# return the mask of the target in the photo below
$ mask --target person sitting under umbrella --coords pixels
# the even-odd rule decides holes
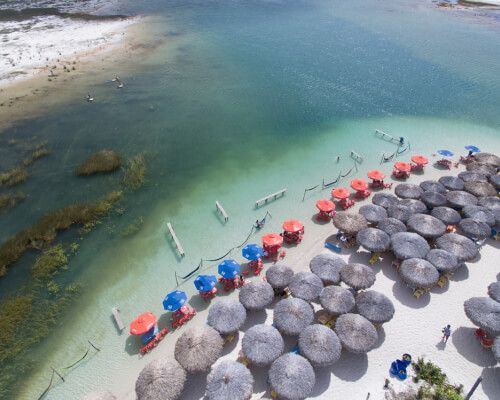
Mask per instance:
[[[446,169],[451,169],[452,163],[452,161],[445,157],[451,157],[455,154],[454,153],[448,150],[443,149],[437,151],[437,153],[445,158],[436,161],[436,165],[437,165]]]
[[[335,213],[335,204],[331,201],[327,199],[320,199],[316,202],[316,206],[319,211],[317,215],[317,219],[320,220],[329,221]]]
[[[468,153],[466,157],[461,156],[459,161],[465,164],[472,162],[475,158],[474,153],[480,152],[480,149],[476,146],[472,145],[468,145],[463,147],[467,150],[468,150]]]
[[[392,183],[384,183],[384,178],[385,180],[386,175],[379,170],[370,170],[367,175],[372,181],[370,185],[373,189],[382,188],[380,189],[388,188],[392,187]]]
[[[411,170],[411,164],[399,161],[394,164],[393,171],[393,176],[398,179],[406,179],[409,177]]]
[[[279,250],[283,243],[283,239],[282,235],[275,233],[270,233],[262,236],[262,241],[264,252],[264,256],[271,258],[275,261],[277,261],[279,256]]]
[[[296,244],[300,243],[303,237],[304,231],[304,225],[299,221],[294,219],[290,219],[285,221],[282,226],[283,230],[284,230],[283,235],[283,239],[288,243],[292,244]]]
[[[158,329],[156,316],[151,312],[148,311],[140,315],[133,320],[130,324],[130,334],[141,337],[141,341],[143,345],[140,349],[141,354],[147,353],[153,349],[163,338],[168,332],[168,328],[163,328],[160,332]]]
[[[357,178],[352,180],[350,185],[356,192],[355,197],[361,199],[363,199],[371,195],[371,193],[368,189],[368,183],[363,179],[361,179]]]
[[[200,297],[206,301],[216,296],[218,289],[216,288],[217,280],[216,276],[212,275],[198,275],[198,277],[194,280],[194,284],[197,290],[199,291]]]
[[[341,207],[345,210],[347,209],[355,204],[354,200],[349,199],[350,195],[350,193],[348,189],[343,187],[339,187],[334,189],[333,189],[331,193],[332,197],[338,200]]]
[[[412,162],[411,167],[412,171],[423,171],[424,166],[429,163],[428,162],[428,158],[422,155],[415,155],[410,158]]]
[[[259,275],[263,267],[263,263],[262,258],[264,254],[264,249],[256,244],[249,244],[242,248],[242,256],[248,260],[248,267],[253,271],[254,275]]]
[[[175,328],[184,324],[196,314],[196,310],[190,308],[186,304],[187,300],[187,296],[185,292],[176,290],[166,295],[163,301],[164,310],[172,312],[172,327]]]
[[[228,259],[221,262],[218,267],[218,273],[222,276],[218,279],[224,287],[224,291],[228,291],[237,287],[240,286],[240,282],[241,280],[237,278],[241,273],[241,266],[236,261],[231,259]]]

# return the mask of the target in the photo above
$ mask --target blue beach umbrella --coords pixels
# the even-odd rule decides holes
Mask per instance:
[[[454,153],[448,150],[442,149],[443,150],[438,150],[437,153],[441,155],[446,157],[450,157],[454,155]]]
[[[170,311],[176,311],[182,307],[185,303],[187,300],[187,296],[185,292],[176,290],[166,295],[166,296],[163,301],[163,305],[165,310]]]
[[[228,259],[221,262],[218,267],[218,273],[224,278],[228,279],[232,279],[237,275],[240,273],[240,266],[236,261],[231,259]]]
[[[255,261],[262,257],[263,257],[263,252],[264,254],[263,248],[256,244],[247,244],[242,250],[242,256],[248,260],[251,261]]]
[[[194,284],[197,290],[201,292],[208,292],[212,290],[216,285],[217,284],[217,280],[216,276],[212,275],[198,275],[198,277],[194,280]]]
[[[468,145],[464,147],[466,150],[474,152],[480,152],[480,149],[476,146],[472,145]]]

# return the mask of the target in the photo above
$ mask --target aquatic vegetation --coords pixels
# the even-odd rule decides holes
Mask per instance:
[[[80,164],[75,173],[80,176],[88,176],[100,173],[106,173],[115,171],[121,167],[122,163],[122,159],[119,154],[112,150],[101,150],[87,158],[82,164]]]
[[[138,233],[141,229],[144,223],[144,220],[142,216],[136,219],[131,223],[124,228],[120,233],[121,238],[122,237],[127,237],[132,236]]]
[[[13,264],[29,249],[40,249],[54,241],[58,231],[65,230],[74,225],[88,225],[95,226],[101,217],[105,216],[122,197],[122,191],[114,191],[109,193],[98,201],[91,203],[74,204],[50,212],[44,215],[29,228],[19,232],[5,242],[0,248],[0,277],[6,275],[8,267]]]
[[[35,278],[40,279],[47,279],[52,277],[61,269],[67,267],[68,259],[61,243],[57,245],[46,250],[39,256],[38,256],[32,269],[32,273]]]
[[[23,201],[26,197],[25,193],[19,192],[12,192],[14,193],[10,193],[0,194],[0,210],[1,210],[5,208],[10,208],[14,207],[19,203]]]
[[[10,186],[14,186],[23,182],[27,180],[29,176],[28,172],[24,168],[20,167],[14,167],[4,172],[0,172],[0,185]]]
[[[412,363],[416,375],[413,379],[416,384],[422,380],[426,383],[419,387],[418,398],[422,399],[437,400],[463,400],[462,393],[463,389],[463,385],[453,385],[449,383],[446,374],[436,365],[429,361],[425,362],[423,358],[419,357],[416,363]]]
[[[146,171],[146,162],[145,158],[143,154],[138,154],[129,160],[126,166],[124,171],[123,182],[126,188],[130,190],[136,190],[140,188],[144,184]]]
[[[46,156],[50,155],[50,150],[46,148],[44,144],[38,146],[34,149],[30,155],[23,160],[23,164],[25,167],[29,166],[35,161]]]

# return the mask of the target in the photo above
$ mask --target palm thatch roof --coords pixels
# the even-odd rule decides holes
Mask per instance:
[[[381,324],[390,321],[393,317],[395,310],[393,303],[386,295],[376,291],[371,290],[367,291],[361,292],[355,298],[357,312],[374,324]]]
[[[362,215],[358,214],[343,212],[337,212],[333,219],[333,223],[336,228],[340,231],[346,234],[350,235],[354,235],[362,229],[366,228],[368,224],[367,220]]]
[[[397,204],[398,200],[398,198],[394,195],[390,193],[380,192],[375,194],[374,194],[372,198],[372,203],[375,205],[381,206],[386,209],[387,209],[392,205]]]
[[[349,286],[355,290],[359,290],[366,289],[372,286],[376,280],[376,276],[373,270],[369,267],[362,264],[356,263],[349,263],[342,268],[340,272],[342,282]]]
[[[460,230],[468,237],[474,240],[480,240],[488,238],[491,234],[491,227],[487,224],[483,222],[476,220],[472,218],[465,218],[460,221],[459,226]]]
[[[497,168],[491,165],[477,162],[471,162],[467,164],[466,165],[466,170],[468,171],[480,173],[489,177],[489,176],[494,175],[497,173]]]
[[[399,202],[400,205],[410,208],[411,212],[414,213],[425,213],[428,211],[427,207],[421,200],[411,199],[401,199]]]
[[[373,204],[367,204],[360,207],[359,213],[364,216],[369,223],[376,224],[381,220],[387,217],[387,213],[386,209],[380,206]]]
[[[467,206],[462,209],[463,214],[467,218],[472,218],[477,221],[483,222],[493,227],[496,223],[495,214],[491,211],[485,207],[479,206]]]
[[[276,263],[269,268],[266,272],[266,279],[269,284],[274,288],[278,289],[282,289],[288,286],[294,274],[293,270],[288,266],[282,263]]]
[[[330,284],[336,284],[340,283],[340,269],[346,264],[344,260],[340,257],[336,255],[329,253],[321,253],[312,259],[309,264],[311,272],[318,276],[322,280],[325,285]]]
[[[239,294],[239,300],[244,307],[248,310],[259,310],[263,309],[272,303],[274,296],[274,292],[272,286],[268,282],[264,281],[250,281],[241,287]]]
[[[496,167],[497,169],[500,168],[500,159],[497,155],[485,152],[481,152],[474,155],[475,161],[483,164],[487,164]]]
[[[458,174],[458,177],[464,181],[465,182],[473,181],[484,182],[488,182],[488,180],[487,176],[477,172],[467,171],[463,171]]]
[[[244,306],[237,300],[230,298],[219,299],[221,300],[211,306],[208,313],[207,324],[212,327],[221,334],[225,335],[233,333],[239,330],[246,320],[246,311]]]
[[[258,366],[265,366],[270,364],[277,358],[283,354],[284,348],[284,341],[278,330],[272,326],[263,324],[259,324],[254,326],[247,330],[242,340],[242,352],[251,364]]]
[[[395,218],[405,223],[409,218],[412,214],[414,214],[413,210],[408,206],[403,205],[398,203],[399,204],[391,205],[388,209],[388,216],[392,218]]]
[[[399,197],[405,199],[419,199],[423,191],[420,187],[420,186],[414,184],[408,183],[401,183],[395,186],[395,194]]]
[[[433,264],[424,259],[416,258],[413,258],[402,261],[399,272],[404,281],[411,287],[416,288],[429,288],[435,285],[439,278],[439,273]]]
[[[382,230],[375,228],[367,228],[362,230],[357,234],[356,239],[359,245],[371,252],[383,252],[389,249],[391,241],[390,242],[390,237],[387,233]]]
[[[488,287],[488,295],[494,300],[498,302],[500,302],[500,281],[498,281],[491,283]]]
[[[278,302],[274,308],[273,319],[273,324],[281,333],[292,336],[300,334],[302,330],[313,322],[314,318],[314,311],[310,304],[304,300],[297,298],[287,298]]]
[[[399,259],[403,260],[411,258],[424,258],[430,250],[430,246],[424,238],[416,233],[410,232],[401,232],[395,234],[391,236],[391,245],[394,255]]]
[[[441,273],[453,272],[462,266],[458,259],[455,255],[445,250],[439,249],[431,249],[427,255],[425,259],[428,261]]]
[[[494,175],[490,176],[490,182],[498,191],[500,188],[500,175]]]
[[[82,400],[117,400],[117,398],[115,395],[108,391],[101,391],[97,392],[94,392],[90,393],[85,396],[84,396]]]
[[[493,185],[489,182],[485,182],[469,181],[464,184],[464,190],[472,194],[477,197],[481,197],[496,196],[497,191]]]
[[[492,349],[493,354],[498,363],[499,361],[500,363],[500,336],[497,336],[494,341],[494,343]]]
[[[342,344],[343,348],[350,352],[359,354],[366,353],[375,347],[378,339],[378,335],[376,329],[373,324],[364,317],[357,314],[348,313],[338,317],[335,324],[335,331]]]
[[[186,372],[178,362],[172,359],[161,358],[149,362],[141,371],[136,381],[135,389],[138,400],[175,400],[179,398],[184,388],[186,377]]]
[[[478,205],[481,206],[485,207],[488,209],[492,211],[499,209],[500,209],[500,198],[492,196],[488,196],[490,197],[484,197],[479,199],[478,201]]]
[[[431,215],[440,220],[445,224],[448,225],[456,225],[461,219],[461,217],[459,213],[455,210],[451,208],[447,207],[436,207],[431,211]]]
[[[351,312],[355,306],[355,300],[354,296],[351,291],[342,287],[338,286],[328,286],[323,289],[320,295],[320,303],[323,308],[331,314],[335,316]]]
[[[420,235],[425,238],[436,238],[443,235],[446,231],[446,226],[443,222],[436,218],[430,215],[424,214],[413,214],[409,219],[407,223],[408,229],[410,231],[412,231]]]
[[[211,366],[219,358],[222,353],[223,345],[223,340],[217,331],[209,326],[205,325],[201,327],[189,327],[176,341],[174,353],[175,358],[179,363],[187,372],[192,373],[208,371]]]
[[[447,200],[445,195],[441,193],[429,191],[427,191],[422,194],[421,199],[421,200],[427,207],[431,209],[435,207],[444,206],[447,204]]]
[[[308,360],[301,356],[293,353],[288,353],[283,355],[273,362],[269,371],[269,375],[268,380],[271,387],[276,393],[279,399],[288,400],[302,400],[310,396],[316,382],[315,372]]]
[[[447,251],[453,254],[457,257],[459,261],[471,261],[478,255],[479,251],[477,245],[468,238],[464,236],[457,234],[453,233],[449,233],[444,235],[435,241],[436,247]]]
[[[302,299],[309,302],[318,299],[319,296],[324,286],[322,280],[318,276],[311,272],[305,271],[301,271],[294,275],[289,285],[290,292],[294,297]]]
[[[303,332],[299,335],[298,343],[301,355],[308,359],[312,366],[317,367],[323,367],[332,365],[338,361],[340,357],[342,348],[340,341],[333,330],[323,325],[318,324],[314,324],[305,328]]]
[[[446,195],[447,199],[449,203],[452,207],[461,209],[462,208],[469,205],[477,205],[478,200],[475,196],[467,192],[463,191],[449,191]]]
[[[212,368],[211,372],[207,375],[207,384],[204,400],[248,400],[252,397],[254,380],[252,374],[249,369],[239,362],[228,360],[223,360]]]
[[[473,323],[483,329],[492,336],[496,336],[500,335],[500,303],[488,297],[474,297],[464,301],[464,309],[467,316]]]
[[[439,181],[446,189],[455,191],[459,191],[463,190],[464,186],[464,181],[458,177],[456,176],[444,176],[439,178]]]
[[[421,182],[419,186],[421,187],[423,191],[430,191],[437,192],[442,194],[446,194],[447,190],[444,186],[444,185],[437,181],[433,180],[428,180]]]
[[[385,232],[389,235],[391,236],[396,233],[401,232],[405,232],[407,229],[405,224],[401,221],[395,218],[387,218],[381,221],[378,223],[377,228]]]

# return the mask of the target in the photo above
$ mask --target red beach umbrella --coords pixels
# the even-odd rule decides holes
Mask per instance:
[[[411,161],[412,161],[416,164],[420,165],[424,165],[428,164],[428,158],[422,155],[415,155],[411,157]]]
[[[350,194],[349,190],[346,188],[342,187],[338,187],[338,188],[333,189],[331,193],[333,197],[340,200],[349,198]]]
[[[385,180],[386,175],[379,170],[370,170],[367,175],[368,175],[369,178],[373,180],[382,181],[384,178]]]
[[[368,189],[368,183],[363,179],[356,178],[351,181],[351,188],[357,191],[364,191]]]
[[[280,235],[275,233],[271,233],[263,236],[262,239],[263,246],[269,247],[276,246],[281,246],[283,243],[283,237]]]
[[[394,168],[400,171],[405,172],[411,172],[411,164],[399,161],[394,164]]]
[[[148,311],[140,315],[130,323],[130,333],[134,335],[140,335],[145,333],[152,329],[155,325],[157,321],[156,317],[153,313]]]
[[[304,225],[299,221],[294,219],[289,219],[291,220],[287,220],[283,223],[282,227],[285,232],[288,232],[293,233],[302,231],[304,229]]]
[[[328,213],[332,212],[335,208],[335,204],[331,201],[327,199],[319,199],[316,203],[316,207],[317,207],[319,211],[323,212]]]

